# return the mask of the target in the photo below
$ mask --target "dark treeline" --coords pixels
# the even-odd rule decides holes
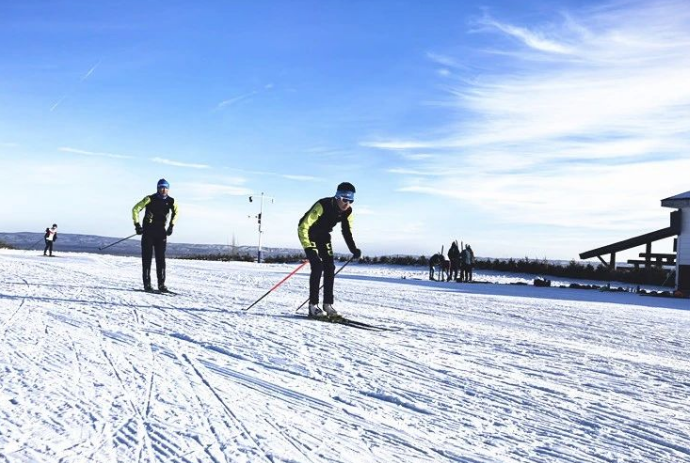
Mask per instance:
[[[649,270],[629,268],[619,268],[612,270],[603,265],[593,265],[589,263],[583,263],[572,260],[566,265],[555,264],[544,260],[531,260],[526,257],[519,260],[510,259],[506,260],[476,259],[475,268],[480,269],[532,274],[539,275],[603,281],[616,281],[637,284],[663,285],[671,287],[675,285],[675,279],[669,277],[669,270],[654,267]]]
[[[641,268],[637,270],[630,268],[619,268],[612,270],[603,265],[577,262],[573,259],[566,265],[552,263],[546,260],[530,259],[527,257],[517,260],[511,258],[507,260],[493,259],[476,259],[474,269],[532,274],[545,277],[552,277],[571,278],[602,281],[616,281],[634,284],[645,284],[671,287],[675,286],[675,278],[669,275],[669,270],[655,267],[648,270]],[[358,263],[363,265],[372,264],[380,264],[429,267],[429,258],[425,256],[393,255],[391,256],[363,256]],[[218,261],[240,261],[251,262],[256,260],[255,254],[241,253],[228,254],[217,253],[215,254],[202,254],[176,257],[180,259]],[[264,263],[296,263],[304,260],[304,253],[265,256]],[[0,240],[0,249],[14,249],[16,248]],[[340,256],[335,259],[340,262],[344,262],[350,257]]]
[[[620,268],[612,270],[603,265],[593,265],[589,263],[583,263],[572,260],[566,265],[552,263],[546,260],[530,259],[526,257],[518,260],[510,258],[506,260],[494,259],[476,259],[474,267],[476,269],[530,274],[547,277],[556,277],[603,281],[616,281],[634,284],[643,284],[673,287],[676,279],[669,277],[669,270],[658,268],[635,270],[631,268]],[[363,265],[372,264],[380,264],[429,267],[429,258],[424,256],[392,255],[394,256],[363,256],[358,263]],[[179,257],[181,259],[207,260],[218,261],[255,261],[255,255],[245,254],[215,254],[213,255],[199,255]],[[304,259],[304,255],[300,253],[265,257],[264,262],[269,263],[297,263]],[[344,262],[349,258],[341,255],[336,261]]]

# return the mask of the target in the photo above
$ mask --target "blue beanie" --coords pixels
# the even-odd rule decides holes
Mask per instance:
[[[354,191],[338,190],[335,195],[336,198],[340,198],[349,200],[351,202],[355,201],[354,200]]]
[[[157,188],[162,188],[160,187],[169,188],[169,184],[168,181],[163,178],[159,180],[157,184]]]

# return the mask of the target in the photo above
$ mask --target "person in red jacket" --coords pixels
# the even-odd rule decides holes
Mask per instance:
[[[298,230],[298,237],[310,262],[311,270],[309,290],[309,317],[327,316],[331,317],[339,315],[333,307],[334,298],[333,294],[334,274],[335,267],[331,239],[331,232],[337,223],[341,223],[342,233],[346,243],[354,259],[361,258],[361,253],[354,241],[352,233],[352,223],[353,219],[351,206],[354,201],[355,187],[350,183],[344,182],[338,185],[337,190],[334,196],[320,199],[309,209],[299,221]],[[324,281],[323,304],[323,310],[318,306],[319,300],[319,288],[322,275]]]
[[[153,291],[151,283],[151,268],[152,258],[155,253],[158,290],[162,292],[169,292],[165,284],[166,274],[165,254],[167,243],[167,237],[171,235],[178,215],[178,206],[174,199],[168,195],[170,184],[164,179],[160,179],[157,184],[157,192],[146,196],[133,207],[132,216],[136,233],[142,236],[141,242],[142,254],[142,276],[145,291]],[[144,209],[143,227],[139,222],[139,213]],[[170,217],[169,223],[166,227],[169,215]]]

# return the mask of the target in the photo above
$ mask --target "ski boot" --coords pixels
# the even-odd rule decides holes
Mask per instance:
[[[323,310],[328,317],[338,317],[339,315],[335,309],[333,308],[332,304],[327,303],[323,303]]]
[[[311,318],[324,317],[325,315],[324,311],[316,304],[309,304],[308,311],[309,311],[308,316]]]

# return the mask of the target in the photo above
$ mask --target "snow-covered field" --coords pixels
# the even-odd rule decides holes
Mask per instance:
[[[168,260],[168,284],[179,296],[140,293],[140,262],[137,258],[83,254],[44,258],[39,252],[1,250],[0,261],[0,462],[425,462],[690,462],[690,301],[639,296],[635,294],[505,285],[427,282],[425,272],[350,264],[336,279],[336,307],[342,314],[368,323],[402,328],[398,331],[368,331],[310,320],[294,311],[306,298],[308,266],[248,312],[243,311],[296,266]]]

